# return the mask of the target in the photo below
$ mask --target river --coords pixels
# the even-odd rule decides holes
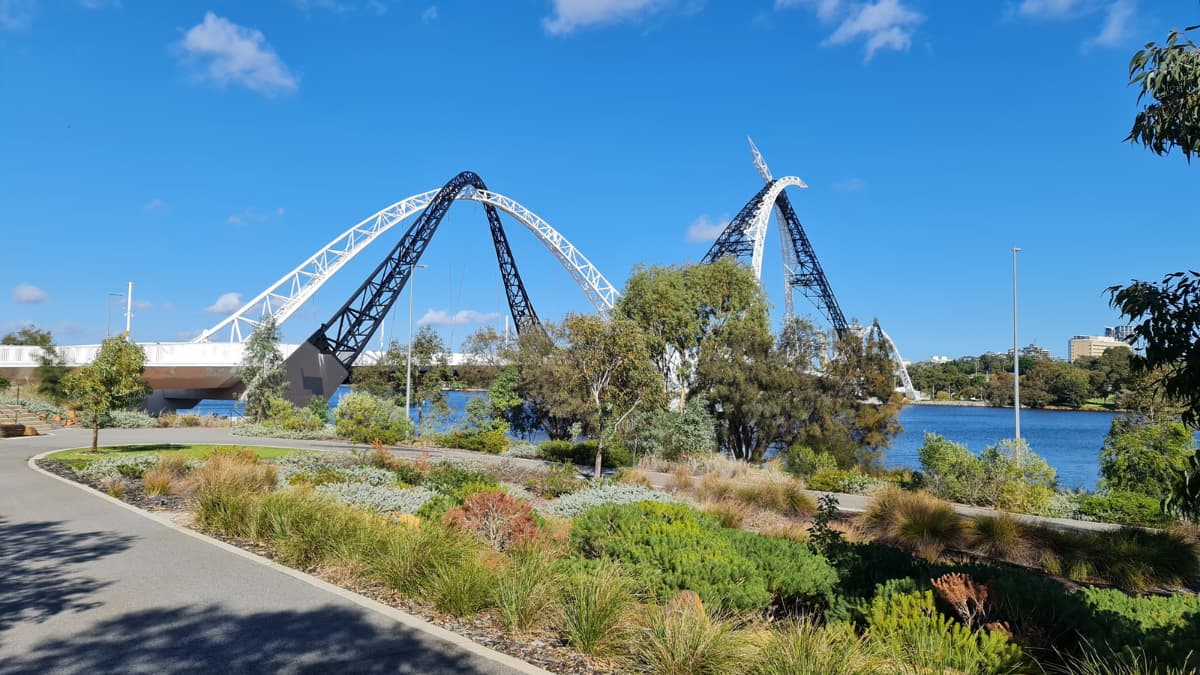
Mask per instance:
[[[1098,456],[1114,414],[1098,412],[1022,410],[1022,434],[1034,452],[1044,458],[1055,470],[1062,487],[1095,489],[1098,479]],[[938,433],[977,452],[1013,434],[1013,411],[1009,409],[981,407],[912,405],[901,410],[900,419],[905,431],[895,438],[891,447],[885,454],[884,465],[898,468],[919,468],[918,452],[926,432]],[[241,406],[231,401],[204,401],[189,412],[227,416],[235,413]],[[460,417],[468,399],[483,393],[453,391],[448,397],[453,419]],[[332,399],[331,406],[349,388],[342,386]]]

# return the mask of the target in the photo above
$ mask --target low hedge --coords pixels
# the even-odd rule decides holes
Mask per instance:
[[[722,528],[716,521],[685,505],[644,502],[634,504],[604,505],[591,509],[575,522],[570,539],[575,550],[589,558],[609,557],[621,560],[637,573],[659,601],[682,589],[695,591],[707,605],[726,610],[759,610],[778,602],[824,605],[830,598],[838,578],[828,562],[803,544]]]
[[[1156,526],[1171,523],[1173,519],[1162,511],[1159,500],[1144,494],[1126,491],[1113,491],[1103,494],[1085,494],[1077,498],[1077,507],[1080,514],[1089,519],[1101,522],[1143,526]]]
[[[559,462],[569,462],[579,465],[590,466],[594,465],[598,444],[595,440],[591,440],[575,443],[561,440],[544,441],[539,447],[540,458],[550,461]],[[635,459],[632,452],[627,448],[618,444],[610,444],[605,447],[601,460],[603,468],[615,468],[635,465]]]
[[[491,454],[501,454],[508,448],[508,439],[502,430],[490,430],[471,433],[463,432],[455,432],[450,434],[442,435],[437,438],[437,444],[442,447],[466,450]]]

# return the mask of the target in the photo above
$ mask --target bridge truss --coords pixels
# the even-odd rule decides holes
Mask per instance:
[[[762,264],[768,226],[773,211],[777,214],[784,274],[785,311],[788,320],[794,315],[794,295],[798,293],[811,301],[830,324],[840,339],[849,332],[862,333],[848,324],[809,239],[785,191],[789,187],[808,188],[800,178],[791,176],[775,179],[753,141],[748,139],[755,166],[765,183],[764,187],[745,205],[720,234],[703,259],[705,263],[729,256],[748,259],[755,275],[761,284]],[[902,357],[892,338],[876,324],[880,335],[891,353],[897,377],[906,396],[916,400],[919,395],[913,386]]]

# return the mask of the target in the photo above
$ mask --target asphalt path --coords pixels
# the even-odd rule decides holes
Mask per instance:
[[[400,621],[348,598],[185,533],[27,467],[30,456],[49,450],[89,445],[89,432],[65,428],[48,437],[0,440],[0,673],[310,673],[339,671],[347,673],[513,673],[538,671],[471,643]],[[234,437],[225,429],[102,430],[101,442],[107,445],[156,442],[257,444],[257,439]],[[290,446],[325,447],[320,443],[288,442]]]

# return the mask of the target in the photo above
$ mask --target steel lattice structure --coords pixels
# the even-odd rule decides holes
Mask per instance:
[[[457,175],[435,194],[422,214],[410,227],[388,255],[336,313],[316,330],[308,340],[320,353],[332,355],[349,371],[408,282],[413,268],[419,261],[446,213],[460,192],[469,188],[487,190],[480,176],[468,171]],[[495,207],[484,203],[511,312],[518,332],[538,326],[538,319],[522,282]]]
[[[274,317],[276,324],[281,325],[341,268],[381,235],[429,205],[440,190],[433,190],[415,195],[387,207],[351,227],[232,314],[199,335],[193,342],[207,342],[227,330],[229,342],[243,342],[267,315]],[[598,312],[608,313],[620,295],[616,289],[590,260],[559,232],[526,207],[504,195],[468,185],[453,196],[457,200],[469,200],[492,206],[511,215],[535,235],[575,280]]]

